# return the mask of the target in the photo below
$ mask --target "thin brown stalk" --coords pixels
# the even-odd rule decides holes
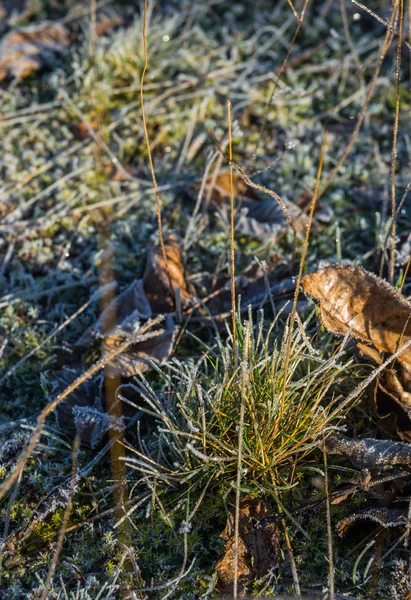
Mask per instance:
[[[32,453],[33,450],[42,433],[42,429],[46,419],[56,408],[65,399],[74,391],[103,367],[117,356],[122,353],[142,335],[146,333],[149,329],[161,321],[164,316],[159,316],[149,322],[140,329],[136,337],[132,337],[127,340],[110,353],[102,358],[71,384],[42,410],[37,419],[37,425],[27,446],[23,454],[19,460],[13,472],[4,481],[0,489],[0,501],[4,496],[19,477]]]
[[[258,190],[264,193],[269,195],[276,200],[279,204],[288,222],[292,226],[293,222],[286,205],[283,199],[275,192],[264,186],[254,183],[249,177],[235,161],[231,160],[228,154],[224,152],[223,148],[216,138],[213,132],[210,130],[209,132],[216,146],[222,155],[234,168],[240,175],[246,184],[250,187]]]
[[[323,442],[324,475],[325,492],[325,496],[327,531],[328,557],[329,567],[329,600],[334,600],[335,596],[334,585],[334,574],[333,551],[332,531],[331,516],[330,506],[329,489],[329,483],[328,470],[326,446],[325,436],[324,435]]]
[[[297,21],[298,23],[300,20],[300,18],[298,14],[292,1],[293,0],[287,0],[288,3],[293,13],[293,14]]]
[[[402,292],[405,282],[407,277],[411,262],[411,253],[407,263],[402,280],[401,287],[400,285],[399,291]]]
[[[144,100],[144,82],[145,76],[148,66],[147,29],[148,0],[144,0],[143,23],[143,29],[142,33],[143,37],[144,63],[140,81],[140,98],[143,126],[145,139],[149,162],[149,164],[156,200],[156,209],[160,246],[161,248],[166,269],[170,282],[170,289],[173,291],[168,265],[163,233],[161,212],[162,208],[160,195],[154,168],[154,165],[151,151],[146,119]]]
[[[321,197],[328,188],[330,184],[333,180],[350,152],[360,129],[373,94],[376,83],[379,76],[380,70],[385,57],[394,35],[387,23],[387,29],[381,49],[378,61],[371,81],[369,85],[365,101],[363,105],[355,127],[346,147],[344,151],[333,170],[330,173],[319,192],[319,197]],[[390,24],[394,22],[397,9],[397,1],[395,4],[392,12]]]
[[[56,548],[50,565],[47,577],[41,598],[41,600],[47,600],[49,590],[56,568],[58,559],[62,549],[65,535],[72,507],[72,502],[75,490],[77,466],[77,458],[81,440],[80,436],[77,435],[74,442],[72,456],[72,471],[71,476],[70,489],[64,514],[62,523],[59,531]]]
[[[240,505],[241,493],[240,487],[241,483],[242,446],[243,444],[245,405],[246,385],[247,379],[246,364],[248,349],[249,333],[250,323],[247,324],[245,346],[246,344],[244,362],[242,372],[241,395],[241,399],[239,421],[238,441],[237,460],[236,493],[234,532],[234,565],[233,588],[233,600],[237,600],[238,596],[238,575],[239,567],[238,562],[239,540]]]
[[[396,200],[395,195],[397,147],[400,103],[400,87],[401,65],[401,54],[404,6],[403,0],[399,0],[399,31],[397,47],[396,89],[396,101],[393,134],[391,165],[391,212],[392,216],[391,231],[391,252],[389,276],[389,280],[392,286],[394,282],[395,256],[396,215]]]
[[[287,342],[284,367],[284,373],[282,385],[282,394],[280,406],[280,413],[276,424],[277,428],[281,426],[281,421],[284,408],[287,383],[287,377],[291,354],[292,337],[299,293],[308,246],[309,237],[310,233],[317,199],[322,170],[324,162],[328,132],[326,132],[324,137],[318,169],[313,197],[311,203],[306,233],[301,258],[294,296],[292,309],[289,321],[289,330],[287,338]]]
[[[350,0],[357,6],[369,14],[379,22],[386,27],[389,27],[391,31],[394,35],[399,35],[399,33],[394,25],[381,17],[368,7],[361,3],[357,0]],[[403,43],[411,50],[411,44],[403,39]]]
[[[282,519],[281,521],[283,528],[285,541],[290,562],[294,585],[296,595],[300,596],[301,592],[300,588],[298,575],[295,561],[287,529],[285,519]]]
[[[232,320],[233,350],[233,359],[235,363],[236,347],[236,305],[235,272],[235,224],[234,220],[235,216],[234,195],[232,156],[232,140],[231,117],[231,103],[228,99],[227,104],[228,134],[228,138],[229,158],[230,162],[229,166],[230,182],[230,244],[231,288]]]

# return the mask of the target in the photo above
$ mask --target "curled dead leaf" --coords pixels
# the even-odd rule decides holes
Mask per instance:
[[[265,265],[255,260],[241,273],[235,277],[237,302],[241,296],[241,305],[245,308],[250,304],[256,308],[272,301],[276,311],[280,310],[285,303],[292,299],[295,288],[295,282],[290,278],[278,281],[275,269],[279,258],[274,254]],[[224,315],[231,311],[231,282],[228,275],[222,275],[218,277],[208,276],[203,283],[204,287],[210,291],[206,304],[210,313],[215,316]],[[301,303],[298,308],[302,309]]]
[[[165,313],[174,311],[176,307],[176,295],[179,296],[181,307],[185,308],[194,302],[195,294],[194,287],[186,280],[181,252],[177,238],[173,233],[166,238],[164,243],[166,259],[165,261],[161,247],[152,245],[147,249],[146,266],[143,278],[144,289],[150,304],[153,314]]]
[[[406,526],[407,522],[407,509],[392,509],[384,507],[379,508],[371,508],[349,516],[340,521],[337,525],[337,529],[338,535],[343,536],[345,535],[349,527],[358,520],[370,520],[384,528]]]
[[[363,343],[361,347],[363,352],[367,352],[365,344],[372,344],[370,355],[375,358],[375,351],[394,353],[411,338],[411,306],[401,294],[384,280],[361,268],[343,265],[334,265],[319,270],[302,278],[302,286],[305,294],[319,303],[324,325],[333,333],[343,335],[348,332],[356,339]],[[411,370],[411,348],[407,348],[399,357],[399,361],[406,370]]]
[[[107,376],[112,377],[120,376],[125,377],[131,377],[139,373],[143,373],[151,369],[151,362],[161,365],[164,364],[171,355],[179,328],[171,322],[167,329],[155,331],[145,339],[129,346],[126,352],[118,355],[107,365]],[[104,346],[107,353],[112,352],[113,349],[124,342],[128,336],[110,336],[104,339]]]
[[[249,187],[238,173],[233,173],[233,190],[235,198],[236,215],[235,222],[236,232],[265,241],[275,242],[289,227],[289,223],[280,205],[272,198],[264,199],[260,198],[253,188]],[[210,206],[213,210],[217,207],[227,215],[230,203],[230,173],[221,171],[217,177],[211,176],[206,180],[206,194],[211,200]],[[301,234],[305,232],[305,226],[307,222],[307,217],[299,207],[288,200],[283,200],[292,221],[292,226],[296,233]]]
[[[266,519],[272,515],[268,506],[260,500],[248,496],[240,502],[238,553],[238,573],[239,589],[247,581],[255,577],[260,578],[267,574],[269,570],[277,565],[280,542],[280,538],[277,526],[273,523],[268,523],[261,527],[257,527],[260,520]],[[225,553],[216,566],[217,573],[222,591],[231,592],[234,579],[235,557],[235,540],[233,528],[234,520],[233,512],[221,536],[226,542]]]
[[[12,31],[5,36],[0,44],[0,81],[10,78],[20,80],[30,75],[45,66],[49,65],[51,60],[55,55],[63,53],[69,45],[69,35],[67,30],[62,24],[45,21],[19,30]]]
[[[138,279],[129,286],[111,302],[104,310],[95,324],[90,327],[81,337],[76,344],[82,346],[86,346],[92,343],[95,339],[104,337],[117,339],[124,338],[128,335],[133,334],[137,331],[143,321],[149,319],[152,315],[151,307],[145,293],[142,280]]]

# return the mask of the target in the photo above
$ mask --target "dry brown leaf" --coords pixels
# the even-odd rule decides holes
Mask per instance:
[[[324,324],[332,333],[344,335],[350,330],[352,337],[366,344],[372,344],[371,355],[375,358],[375,349],[381,352],[394,353],[411,338],[411,306],[399,292],[382,279],[358,267],[337,265],[324,268],[305,276],[302,281],[303,292],[319,303]],[[398,359],[405,369],[411,370],[411,347],[402,353]],[[362,345],[362,350],[366,352],[366,346]]]
[[[161,365],[164,364],[171,355],[179,328],[171,323],[167,329],[158,331],[154,336],[132,345],[124,352],[115,357],[109,364],[108,376],[113,377],[119,376],[126,377],[131,377],[139,373],[144,373],[151,368],[151,362]],[[113,349],[126,341],[127,336],[118,335],[118,336],[113,335],[105,338],[104,343],[105,349],[107,353],[112,352]]]
[[[136,333],[143,322],[150,318],[152,315],[151,307],[145,293],[142,280],[138,279],[129,286],[111,302],[107,306],[98,319],[95,324],[88,328],[75,345],[86,346],[90,344],[95,340],[103,337],[116,339],[123,338],[123,342],[128,335]]]
[[[350,526],[358,520],[371,520],[384,528],[393,527],[406,526],[407,522],[407,509],[392,509],[384,507],[379,508],[371,508],[349,516],[343,519],[338,523],[336,528],[339,536],[344,536]]]
[[[253,578],[260,578],[267,574],[270,569],[277,565],[280,542],[278,527],[272,522],[258,528],[259,521],[273,515],[265,503],[258,499],[248,496],[241,501],[240,506],[238,556],[238,573],[239,589],[247,581]],[[216,565],[218,578],[223,591],[231,592],[234,579],[235,556],[234,547],[235,541],[233,528],[234,520],[234,512],[220,536],[227,542],[224,555]]]
[[[44,22],[30,26],[26,28],[12,31],[5,36],[0,44],[0,82],[10,77],[19,80],[31,75],[34,72],[49,64],[52,56],[64,52],[67,48],[69,44],[69,37],[67,29],[61,24],[44,21]]]
[[[176,306],[176,294],[179,294],[181,307],[185,308],[194,302],[195,296],[195,292],[193,286],[186,280],[181,253],[177,238],[173,233],[165,239],[165,244],[166,261],[165,261],[161,247],[152,245],[147,249],[146,267],[143,277],[144,289],[154,314],[160,314],[174,311]]]
[[[106,352],[110,352],[115,348],[125,342],[130,335],[137,335],[140,326],[152,316],[152,310],[143,286],[143,282],[140,278],[134,282],[112,301],[108,305],[101,314],[98,320],[81,336],[76,345],[82,347],[88,346],[98,339],[103,339],[103,344]],[[109,364],[106,376],[113,377],[118,376],[129,377],[145,372],[151,368],[150,360],[160,365],[164,363],[170,356],[178,329],[170,317],[165,330],[160,329],[153,331],[154,335],[133,344],[123,353],[115,357]]]
[[[211,194],[211,199],[216,205],[221,206],[230,202],[230,173],[222,171],[218,174],[213,184],[214,176],[208,177],[206,181],[206,195]],[[246,198],[253,201],[260,202],[260,199],[254,190],[245,183],[243,179],[238,173],[234,172],[233,175],[233,190],[235,198],[239,200]]]
[[[275,242],[288,228],[289,224],[280,205],[273,198],[261,199],[252,188],[246,184],[241,176],[237,173],[233,173],[233,190],[235,198],[236,216],[235,228],[239,233],[265,241]],[[230,174],[226,172],[221,172],[214,181],[214,177],[210,176],[206,182],[206,196],[209,195],[211,199],[211,208],[219,207],[223,212],[227,213],[230,202]],[[292,221],[292,226],[296,233],[301,234],[305,232],[307,217],[299,207],[288,200],[284,201]]]

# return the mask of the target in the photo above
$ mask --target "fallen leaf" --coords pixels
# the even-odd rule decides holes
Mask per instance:
[[[173,233],[165,239],[164,243],[166,259],[164,258],[162,248],[159,246],[150,245],[147,251],[145,271],[143,277],[144,289],[154,315],[174,311],[176,308],[176,295],[178,294],[180,299],[181,307],[185,308],[194,303],[195,295],[194,287],[186,280],[181,253],[177,238]]]
[[[99,123],[97,119],[93,119],[88,122],[83,120],[75,123],[73,128],[75,137],[80,140],[86,139],[90,137],[90,133],[89,128],[90,127],[94,130],[99,130]]]
[[[142,322],[148,319],[152,316],[152,312],[150,304],[145,293],[142,280],[138,279],[129,286],[111,302],[108,305],[101,314],[99,318],[81,337],[75,345],[86,346],[90,344],[95,340],[102,337],[115,339],[124,338],[132,334],[136,333]]]
[[[404,344],[411,339],[411,305],[398,291],[382,279],[358,267],[337,265],[323,268],[302,278],[302,286],[305,294],[319,303],[323,322],[332,333],[344,335],[348,332],[356,339],[363,343],[361,349],[366,352],[366,344],[372,344],[371,357],[375,358],[375,351],[394,353]],[[404,369],[411,370],[411,348],[407,348],[398,358]]]
[[[258,525],[260,521],[272,515],[271,511],[265,503],[248,495],[240,504],[238,552],[238,579],[240,586],[253,578],[260,578],[267,574],[269,570],[277,565],[280,545],[280,538],[277,526],[273,522],[260,527]],[[234,579],[235,557],[235,538],[233,529],[234,521],[234,511],[221,535],[226,542],[224,555],[216,565],[216,569],[219,581],[223,591],[231,592]]]
[[[370,508],[345,518],[338,523],[336,528],[339,536],[344,536],[350,526],[358,520],[370,520],[385,528],[391,527],[406,526],[408,521],[407,514],[408,509],[392,509],[384,507],[379,508]]]
[[[151,362],[161,365],[165,363],[171,355],[179,328],[171,321],[167,329],[163,330],[154,331],[145,339],[129,346],[126,351],[116,356],[108,365],[109,369],[107,373],[109,377],[114,377],[118,376],[127,377],[131,377],[139,373],[143,373],[152,368]],[[116,336],[112,335],[105,338],[104,343],[105,352],[109,353],[116,347],[124,342],[128,336]]]
[[[235,227],[236,231],[245,235],[273,243],[288,230],[289,224],[280,205],[272,199],[261,200],[257,203],[246,200],[242,202],[237,214],[235,222]],[[304,233],[307,222],[307,216],[295,205],[289,201],[283,200],[286,206],[292,221],[292,226],[295,232],[300,235]]]
[[[69,37],[67,29],[61,24],[44,21],[44,22],[27,27],[23,29],[12,31],[5,36],[0,44],[0,82],[8,78],[13,78],[19,81],[45,66],[50,65],[53,57],[65,51],[69,44]]]
[[[103,422],[107,421],[108,416],[104,411],[102,400],[103,378],[100,374],[88,380],[68,396],[68,398],[58,405],[54,413],[59,427],[73,438],[79,433],[82,443],[94,448],[100,443],[104,435],[108,430],[108,426],[104,427]],[[53,386],[55,395],[61,392],[82,375],[83,371],[82,367],[73,367],[64,369],[53,373],[51,382]],[[91,411],[94,418],[87,419],[83,423],[79,418],[79,414],[83,411]]]
[[[400,442],[395,442],[388,440],[379,440],[371,438],[355,439],[344,436],[340,434],[333,434],[326,439],[326,452],[332,454],[338,454],[347,456],[354,465],[363,469],[379,468],[389,468],[395,465],[406,465],[411,464],[411,445]]]
[[[205,188],[207,195],[209,195],[212,202],[219,206],[229,203],[231,191],[230,182],[230,173],[223,171],[218,174],[217,177],[211,176],[207,178]],[[260,199],[253,188],[249,187],[238,173],[234,172],[233,175],[233,192],[236,199],[239,200],[246,198],[253,201],[259,202]]]
[[[236,231],[245,235],[273,243],[288,229],[290,225],[281,207],[273,198],[261,199],[253,189],[245,183],[242,177],[237,173],[233,173],[233,191],[235,199],[235,207],[236,211],[235,224]],[[211,200],[210,207],[214,208],[219,207],[227,218],[230,204],[230,174],[226,172],[221,172],[216,179],[211,175],[207,180],[205,189]],[[294,231],[299,234],[304,233],[307,220],[305,213],[296,205],[288,200],[283,200],[291,218]]]

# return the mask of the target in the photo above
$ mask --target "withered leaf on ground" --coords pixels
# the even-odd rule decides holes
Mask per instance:
[[[273,523],[269,523],[260,528],[256,526],[259,521],[273,515],[265,503],[258,499],[248,496],[240,502],[239,534],[239,552],[238,563],[239,569],[238,573],[239,587],[253,578],[259,578],[267,574],[269,570],[277,565],[280,542],[280,538],[277,526]],[[233,527],[234,523],[234,511],[221,535],[226,542],[225,554],[215,566],[222,591],[232,592],[234,577],[235,554],[234,549],[235,540]]]
[[[179,328],[171,321],[165,330],[154,330],[152,335],[143,340],[131,345],[126,351],[116,356],[113,360],[108,363],[107,376],[112,377],[120,376],[125,377],[131,377],[139,373],[143,373],[151,368],[151,362],[161,365],[170,357]],[[104,344],[105,351],[109,353],[116,347],[124,342],[128,336],[113,336],[105,337]]]
[[[265,241],[274,242],[288,229],[290,225],[280,205],[272,198],[260,198],[253,189],[247,185],[238,173],[233,173],[233,187],[236,211],[235,224],[236,232]],[[205,188],[211,199],[210,208],[218,207],[228,218],[228,213],[230,201],[230,176],[228,172],[220,172],[216,179],[212,176],[207,179]],[[284,203],[291,218],[292,226],[296,233],[300,234],[304,233],[307,217],[303,211],[294,203],[284,199]]]
[[[394,465],[402,465],[411,464],[411,445],[400,442],[395,442],[388,440],[379,440],[370,438],[356,439],[349,438],[340,434],[333,434],[326,439],[326,449],[327,453],[344,455],[348,457],[354,465],[363,468],[388,468]]]
[[[104,310],[94,325],[93,325],[81,336],[76,345],[88,345],[93,342],[96,338],[109,337],[121,338],[137,332],[142,322],[150,318],[152,315],[151,307],[145,293],[142,280],[138,279],[129,286],[111,302]]]
[[[392,509],[384,507],[379,508],[370,508],[355,514],[349,516],[343,519],[338,523],[336,528],[339,535],[344,536],[350,526],[358,520],[371,520],[384,528],[393,527],[406,526],[408,521],[407,516],[408,509]]]
[[[143,280],[144,289],[150,304],[153,314],[167,313],[175,310],[176,306],[176,295],[179,295],[181,307],[185,308],[194,303],[195,295],[194,287],[186,280],[180,247],[177,238],[174,234],[171,234],[164,240],[166,259],[165,261],[160,245],[152,245],[147,248],[146,265]]]
[[[370,352],[371,358],[376,358],[375,350],[392,354],[411,339],[411,306],[401,294],[384,280],[361,268],[343,265],[337,265],[324,268],[305,276],[301,282],[305,294],[319,302],[323,323],[331,332],[343,335],[350,331],[352,336],[361,342],[374,345]],[[407,348],[397,359],[406,370],[411,370],[411,348]],[[368,351],[363,343],[361,348],[363,352]]]
[[[205,190],[207,195],[210,195],[210,200],[218,206],[222,206],[229,203],[230,199],[230,173],[226,171],[221,171],[215,179],[214,176],[209,176],[206,181]],[[253,188],[249,187],[238,173],[234,172],[233,175],[233,189],[234,195],[237,201],[247,198],[249,200],[259,202],[260,199]]]
[[[142,324],[155,314],[168,313],[175,308],[175,299],[172,294],[179,293],[182,307],[186,307],[194,298],[194,288],[186,281],[178,242],[175,235],[170,235],[165,242],[168,273],[160,246],[151,246],[147,252],[147,259],[144,277],[135,281],[107,306],[98,319],[78,340],[76,346],[86,346],[98,339],[102,339],[105,353],[124,343],[130,335],[138,335],[138,331]],[[124,352],[116,356],[107,366],[106,376],[113,377],[117,376],[130,377],[146,371],[151,368],[150,361],[161,365],[167,360],[171,353],[179,328],[175,326],[172,316],[168,316],[165,329],[158,328],[149,333],[144,340],[137,341]],[[173,289],[171,293],[170,282]]]
[[[12,31],[5,36],[0,44],[0,81],[10,78],[18,80],[22,79],[45,66],[50,65],[53,57],[64,52],[69,47],[69,35],[67,30],[62,24],[45,21],[44,22],[32,25],[23,29]]]
[[[72,437],[79,434],[83,443],[94,448],[101,442],[103,435],[108,431],[102,426],[107,417],[104,412],[102,400],[103,376],[99,374],[88,380],[81,386],[71,393],[69,397],[57,406],[55,413],[57,423],[59,427]],[[80,367],[72,367],[63,369],[52,374],[52,378],[51,382],[54,388],[55,395],[62,392],[65,388],[76,380],[85,371]],[[94,418],[80,424],[78,417],[78,412],[85,411],[92,411]]]

